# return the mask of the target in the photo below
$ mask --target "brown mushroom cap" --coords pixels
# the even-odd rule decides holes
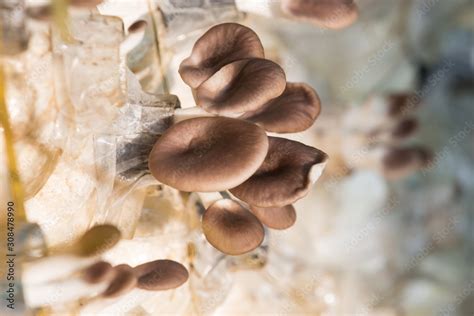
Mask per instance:
[[[358,18],[358,10],[354,0],[282,0],[282,10],[287,14],[296,18],[329,28],[337,29],[346,27],[353,23]]]
[[[384,157],[382,162],[383,162],[384,173],[390,178],[399,178],[407,175],[419,169],[423,168],[427,166],[431,163],[432,159],[432,153],[423,147],[415,146],[400,148],[394,148],[390,149]]]
[[[103,225],[97,225],[93,227],[83,234],[77,244],[78,245],[77,254],[80,256],[94,256],[102,253],[110,249],[117,244],[121,237],[121,233],[116,227],[112,225],[105,224]]]
[[[248,112],[241,117],[262,126],[266,130],[270,132],[281,133],[294,133],[303,131],[311,127],[316,119],[319,115],[321,110],[320,100],[315,90],[308,85],[303,83],[287,83],[286,88],[283,94],[269,102],[260,109],[254,112]]]
[[[224,23],[213,27],[206,32],[202,37],[197,40],[193,48],[190,56],[180,64],[179,72],[184,82],[194,89],[197,87],[224,66],[237,60],[248,58],[264,58],[264,49],[256,33],[249,28],[239,24],[233,23]]]
[[[138,279],[137,287],[144,290],[155,291],[167,290],[177,288],[187,281],[189,274],[185,267],[179,263],[171,260],[158,260],[135,266],[134,271]]]
[[[102,294],[103,297],[110,298],[118,297],[127,293],[134,289],[137,284],[137,279],[132,268],[129,265],[123,264],[113,267],[115,275],[108,287]]]
[[[266,208],[262,208],[253,206],[250,207],[251,212],[260,220],[260,222],[270,228],[275,229],[281,230],[286,229],[294,225],[296,218],[296,213],[295,208],[291,205],[287,205],[283,207]]]
[[[81,277],[85,282],[93,284],[100,283],[109,279],[113,276],[114,270],[111,264],[107,262],[103,261],[99,261],[82,270]]]
[[[149,158],[149,168],[153,176],[159,181],[182,191],[190,192],[195,191],[205,192],[224,191],[241,183],[250,177],[259,167],[264,160],[268,149],[268,139],[264,130],[252,123],[237,119],[218,117],[200,117],[179,122],[168,129],[154,145]]]
[[[406,138],[410,136],[416,131],[418,127],[418,120],[412,117],[408,118],[404,119],[399,122],[392,131],[392,137],[393,137],[397,139],[401,139]]]
[[[264,238],[264,228],[258,219],[249,211],[235,201],[228,199],[223,199],[215,202],[207,208],[202,218],[202,226],[204,235],[210,244],[223,253],[231,255],[239,255],[250,251],[258,247],[262,242]]]
[[[282,68],[277,64],[269,60],[261,59],[244,59],[227,64],[199,86],[196,90],[196,102],[198,106],[211,113],[218,114],[224,114],[241,113],[258,110],[266,103],[279,96],[284,92],[286,84],[286,77]]]
[[[419,107],[421,99],[418,95],[414,94],[406,93],[399,93],[397,94],[393,94],[387,97],[388,107],[388,114],[393,117],[402,116],[406,115]]]
[[[269,137],[269,150],[264,162],[254,175],[240,185],[230,190],[230,192],[243,201],[251,205],[259,207],[282,207],[288,205],[305,196],[309,190],[312,183],[314,183],[320,175],[325,166],[328,157],[325,153],[315,148],[307,146],[298,142],[276,137]]]

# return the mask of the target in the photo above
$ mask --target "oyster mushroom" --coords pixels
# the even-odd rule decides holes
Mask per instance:
[[[113,267],[114,272],[114,276],[106,290],[101,294],[102,297],[107,298],[114,298],[125,294],[129,292],[134,289],[137,284],[137,279],[132,268],[129,265],[123,264]]]
[[[251,121],[261,126],[266,130],[270,132],[281,133],[294,133],[303,131],[311,127],[321,111],[321,107],[320,100],[315,90],[305,83],[287,83],[286,88],[283,94],[269,102],[256,111],[244,114],[241,118]]]
[[[383,171],[388,178],[399,178],[407,175],[417,170],[428,166],[432,160],[432,155],[430,151],[422,147],[416,146],[410,146],[412,147],[396,148],[390,148],[382,159]]]
[[[298,142],[276,137],[269,137],[269,148],[268,153],[263,163],[253,176],[238,186],[229,190],[233,195],[245,202],[251,205],[259,207],[282,207],[290,204],[305,196],[309,190],[311,185],[319,178],[326,164],[328,158],[325,153],[317,149]]]
[[[99,261],[87,267],[80,272],[82,280],[86,282],[91,284],[95,284],[103,282],[110,279],[114,274],[114,270],[111,264],[107,262],[103,261]]]
[[[281,5],[282,11],[288,15],[296,19],[312,23],[333,29],[338,29],[346,27],[355,22],[358,17],[358,10],[354,0],[282,0]]]
[[[223,253],[231,255],[239,255],[250,251],[258,247],[262,242],[264,238],[264,228],[258,219],[249,211],[243,207],[236,201],[228,199],[222,199],[215,202],[208,207],[202,217],[202,227],[204,235],[210,244]]]
[[[98,255],[110,249],[117,244],[121,237],[121,232],[114,226],[106,224],[94,226],[85,233],[83,235],[69,251],[74,251],[77,255],[85,257]]]
[[[171,260],[158,260],[146,263],[134,267],[134,272],[138,279],[137,287],[141,289],[152,291],[159,291],[177,288],[187,281],[189,274],[185,267],[179,263]]]
[[[102,3],[104,1],[102,0],[70,0],[70,4],[71,6],[89,8],[94,7]]]
[[[268,149],[268,139],[263,129],[252,123],[232,118],[214,117],[202,117],[182,121],[172,126],[158,139],[149,156],[149,168],[153,176],[159,181],[182,191],[190,192],[197,191],[205,192],[224,191],[241,183],[249,178],[259,167],[264,160]]]
[[[291,205],[287,205],[282,207],[264,208],[252,206],[250,208],[251,212],[260,220],[260,222],[270,228],[275,229],[281,230],[286,229],[294,225],[296,221],[296,213],[295,208]]]
[[[224,23],[211,28],[202,36],[197,40],[193,48],[190,56],[180,64],[179,72],[184,82],[194,89],[196,88],[227,64],[243,59],[252,58],[264,58],[264,50],[259,38],[255,32],[249,28],[236,23]]]
[[[244,59],[225,65],[211,77],[202,83],[196,90],[196,102],[198,106],[211,113],[220,114],[224,114],[243,113],[249,111],[254,111],[258,109],[266,103],[279,96],[284,92],[286,84],[286,77],[282,68],[277,64],[271,61],[263,59]]]

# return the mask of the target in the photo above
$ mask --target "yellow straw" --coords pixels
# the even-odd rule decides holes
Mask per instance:
[[[73,38],[69,31],[68,18],[68,10],[69,0],[52,0],[53,8],[53,19],[56,26],[60,33],[61,39],[66,43],[73,43]]]
[[[24,195],[20,177],[18,171],[16,160],[15,150],[14,149],[13,134],[6,105],[5,90],[5,76],[2,62],[0,65],[0,124],[3,128],[3,132],[5,141],[6,155],[7,164],[9,173],[9,177],[8,181],[13,201],[15,204],[15,213],[16,221],[21,222],[26,222],[26,216],[24,206]],[[0,52],[1,50],[2,41],[0,37]],[[0,28],[0,35],[2,32]]]

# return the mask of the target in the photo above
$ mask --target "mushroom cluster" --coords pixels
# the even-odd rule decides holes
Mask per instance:
[[[170,260],[156,260],[133,267],[126,264],[121,264],[114,266],[107,262],[99,259],[101,255],[115,246],[121,238],[120,231],[115,227],[107,224],[94,226],[82,235],[75,243],[68,247],[50,248],[51,255],[40,258],[27,264],[22,276],[25,280],[25,296],[29,306],[39,307],[56,303],[67,303],[78,302],[81,306],[94,302],[101,302],[105,299],[117,298],[135,289],[150,291],[162,291],[177,288],[188,280],[188,270],[180,263]],[[63,289],[59,296],[54,293],[59,288]],[[56,297],[55,302],[50,301],[52,296]]]
[[[202,229],[209,243],[226,254],[237,255],[251,251],[260,245],[264,237],[263,224],[273,229],[284,229],[290,227],[296,220],[295,209],[291,204],[305,196],[314,182],[319,178],[328,158],[324,152],[301,143],[283,138],[267,136],[266,132],[283,133],[294,133],[306,130],[313,124],[320,112],[320,100],[314,89],[303,83],[287,83],[285,73],[279,65],[265,58],[262,44],[254,31],[237,23],[226,23],[212,27],[195,43],[190,56],[182,62],[179,71],[184,82],[192,88],[197,106],[201,109],[201,117],[195,117],[176,122],[158,139],[149,156],[149,169],[157,180],[178,190],[188,192],[221,192],[223,199],[216,201],[207,208],[202,217]]]

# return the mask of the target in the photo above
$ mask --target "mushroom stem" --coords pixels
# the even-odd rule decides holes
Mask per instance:
[[[228,191],[220,191],[219,194],[223,197],[221,198],[228,199],[232,200],[232,198]]]
[[[211,117],[218,116],[207,112],[201,108],[196,106],[193,107],[187,108],[180,108],[175,110],[174,114],[174,118],[173,122],[176,123],[186,120],[199,117]]]

